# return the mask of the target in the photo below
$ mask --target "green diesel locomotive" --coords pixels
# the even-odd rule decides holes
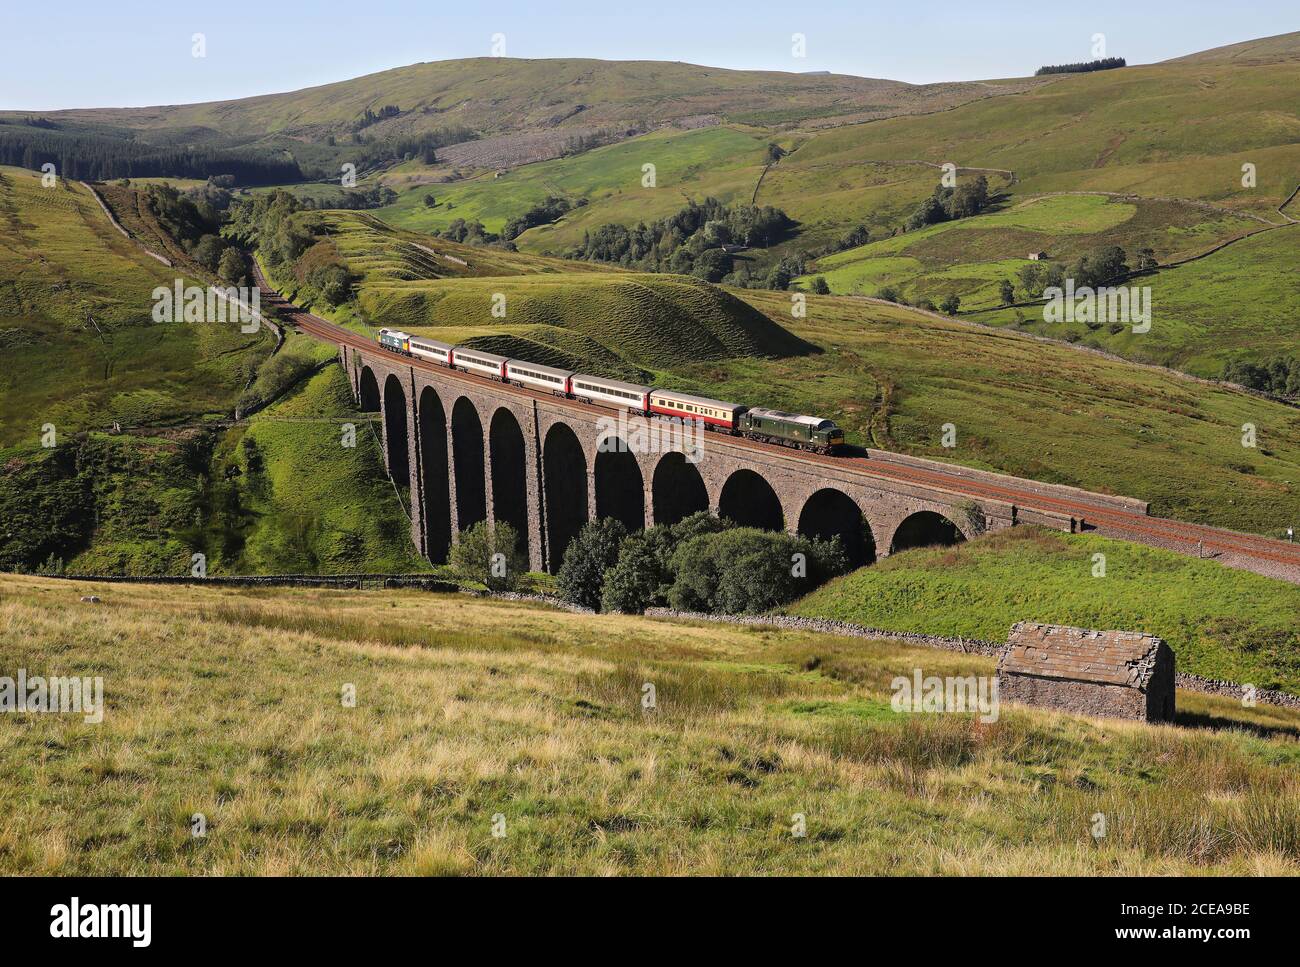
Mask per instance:
[[[742,435],[767,442],[807,449],[826,454],[834,454],[845,445],[843,432],[832,420],[797,414],[761,407],[745,409],[740,415],[737,428]]]

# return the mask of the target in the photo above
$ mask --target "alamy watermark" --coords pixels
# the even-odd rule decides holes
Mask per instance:
[[[996,676],[923,676],[921,668],[913,668],[913,677],[898,676],[891,681],[891,707],[896,712],[958,713],[978,712],[980,721],[986,723],[997,722],[999,715],[999,685]]]
[[[261,324],[260,301],[260,289],[256,287],[236,286],[227,287],[186,285],[182,279],[176,279],[173,287],[159,286],[152,291],[153,305],[152,318],[155,323],[239,323],[241,332],[248,334],[257,332]]]
[[[703,420],[649,419],[620,411],[617,417],[603,416],[597,419],[598,452],[629,452],[635,454],[657,454],[682,451],[687,462],[697,464],[703,459],[706,429]]]
[[[1075,286],[1074,279],[1066,279],[1064,288],[1054,285],[1044,290],[1044,321],[1048,323],[1076,322],[1091,323],[1116,323],[1131,324],[1133,332],[1139,334],[1149,332],[1151,327],[1151,290],[1150,286],[1108,287]]]
[[[104,720],[103,677],[54,676],[29,676],[26,669],[20,667],[16,677],[0,676],[0,713],[32,713],[81,714],[86,724],[99,724]]]

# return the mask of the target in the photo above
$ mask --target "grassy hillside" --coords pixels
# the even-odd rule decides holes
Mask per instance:
[[[1142,631],[1165,637],[1176,654],[1178,671],[1300,693],[1300,630],[1294,616],[1300,613],[1300,587],[1148,547],[1086,535],[1069,535],[1032,528],[1016,528],[948,549],[925,549],[901,553],[826,585],[789,609],[796,614],[845,620],[876,628],[1003,641],[1015,621],[1028,620],[1095,628]],[[1093,577],[1095,554],[1105,556],[1105,577]]]
[[[504,336],[530,344],[516,351],[524,357],[575,365],[611,375],[644,378],[646,371],[674,367],[689,361],[744,356],[788,356],[812,349],[732,294],[687,276],[620,272],[611,268],[508,252],[498,248],[457,245],[414,233],[389,230],[366,215],[331,213],[324,216],[329,236],[349,268],[360,278],[354,304],[332,314],[342,320],[359,317],[372,327],[394,326],[454,342],[471,341],[486,348],[507,349],[512,344],[484,338]],[[492,314],[503,296],[504,316]],[[292,287],[287,272],[276,278]],[[539,344],[549,347],[536,355],[532,347]]]
[[[500,232],[507,219],[521,214],[551,195],[589,200],[590,206],[573,212],[556,225],[538,227],[526,233],[519,243],[525,250],[562,252],[580,243],[584,232],[606,222],[633,223],[669,215],[683,206],[685,195],[699,199],[711,195],[727,201],[737,197],[749,202],[763,168],[767,139],[761,132],[743,131],[725,126],[686,131],[661,130],[615,145],[599,148],[573,157],[541,162],[498,175],[488,174],[469,180],[415,187],[402,193],[397,203],[377,213],[393,225],[425,231],[441,230],[456,218],[481,221],[489,231]],[[655,188],[642,187],[644,164],[655,164]],[[431,192],[438,202],[437,207],[425,207],[424,197]],[[401,177],[400,167],[391,177]]]
[[[1300,31],[1223,46],[1173,59],[1167,63],[1193,64],[1206,63],[1232,63],[1245,66],[1300,61]]]
[[[0,577],[0,651],[7,667],[103,677],[108,710],[99,726],[75,716],[26,715],[0,734],[0,870],[7,874],[812,874],[1293,874],[1300,870],[1300,831],[1294,813],[1300,719],[1291,711],[1181,693],[1179,728],[1079,719],[1003,706],[995,723],[971,715],[893,713],[888,683],[898,674],[989,675],[991,659],[815,635],[559,613],[534,607],[414,593],[258,592],[72,584],[49,579]],[[1109,818],[1106,838],[1093,841],[1090,817],[1100,810]],[[657,709],[640,708],[645,682],[656,685]],[[207,836],[189,835],[195,812],[206,818]],[[355,685],[355,708],[339,701],[343,685]],[[806,837],[790,834],[797,813],[805,818]],[[490,835],[497,814],[505,819],[505,837]],[[102,605],[77,604],[90,591]]]
[[[0,478],[0,569],[48,567],[75,573],[184,574],[191,570],[193,554],[203,553],[210,574],[388,571],[422,570],[425,566],[411,545],[406,517],[382,467],[379,443],[366,415],[355,412],[344,375],[332,366],[247,423],[225,428],[144,431],[132,435],[78,434],[53,449],[15,447],[6,452]],[[342,447],[344,422],[356,425],[356,448]]]
[[[934,225],[820,258],[810,275],[822,274],[834,293],[875,295],[887,284],[914,302],[927,298],[937,304],[945,295],[958,294],[965,309],[1001,306],[997,283],[1005,279],[1020,287],[1019,268],[1030,263],[1029,254],[1046,251],[1052,260],[1067,264],[1106,245],[1121,245],[1134,261],[1142,248],[1151,248],[1162,263],[1201,253],[1218,242],[1262,229],[1261,223],[1226,211],[1211,211],[1189,204],[1097,195],[1069,194],[1030,199],[992,213]]]
[[[369,416],[356,411],[344,373],[332,365],[272,407],[226,434],[214,450],[206,498],[208,515],[203,534],[213,573],[341,573],[363,571],[398,572],[423,570],[427,567],[411,543],[408,522],[397,496],[383,470],[379,431]],[[355,426],[355,447],[343,446],[345,422]]]
[[[1242,240],[1204,258],[1136,279],[1132,284],[1151,287],[1152,323],[1150,332],[1138,334],[1126,327],[1113,334],[1106,325],[1092,331],[1082,323],[1045,324],[1040,308],[997,309],[976,313],[975,320],[1001,325],[1014,324],[1029,331],[1058,338],[1079,337],[1083,343],[1140,360],[1169,365],[1206,377],[1219,377],[1225,361],[1236,358],[1263,360],[1293,353],[1298,343],[1297,321],[1300,317],[1300,283],[1293,269],[1300,255],[1300,226],[1291,226]]]
[[[842,127],[809,139],[781,164],[829,165],[917,159],[1015,171],[1017,197],[1067,190],[1130,192],[1143,196],[1200,199],[1267,216],[1295,189],[1300,159],[1300,117],[1291,98],[1300,64],[1284,63],[1242,69],[1228,65],[1158,65],[1067,76],[1014,97],[995,98],[939,114]],[[1250,190],[1241,185],[1241,163],[1256,163],[1259,187]]]
[[[88,192],[78,184],[61,180],[55,188],[42,188],[39,174],[3,167],[0,176],[0,341],[8,363],[0,375],[0,446],[39,443],[42,424],[53,423],[63,435],[90,428],[106,429],[116,420],[127,426],[188,422],[233,411],[235,401],[259,361],[269,353],[274,342],[270,331],[242,334],[238,325],[156,324],[151,320],[154,287],[173,285],[177,275],[116,232]]]

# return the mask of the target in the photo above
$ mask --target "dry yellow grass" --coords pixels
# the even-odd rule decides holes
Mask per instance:
[[[411,592],[244,591],[77,583],[0,575],[0,673],[103,675],[108,710],[100,726],[70,715],[6,714],[0,724],[0,872],[39,874],[737,874],[776,873],[989,874],[1300,873],[1299,714],[1277,709],[1243,710],[1224,700],[1180,695],[1197,728],[1150,727],[1003,708],[999,721],[983,725],[972,715],[895,715],[888,706],[888,682],[895,674],[988,674],[989,659],[800,633],[670,623],[620,616],[578,616],[534,606]],[[1108,835],[1098,844],[1088,832],[1094,812],[1108,815]],[[657,687],[658,710],[641,710],[643,683]],[[207,836],[190,835],[193,814],[206,816]],[[796,813],[806,817],[807,837],[790,834]],[[348,683],[356,686],[355,708],[340,701]]]

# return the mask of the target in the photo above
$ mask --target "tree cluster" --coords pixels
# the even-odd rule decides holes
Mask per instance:
[[[401,112],[397,105],[383,105],[378,112],[374,112],[368,107],[364,110],[363,114],[352,123],[351,130],[359,131],[382,120],[398,116]]]
[[[1224,380],[1277,396],[1290,397],[1300,397],[1300,357],[1288,356],[1278,356],[1263,361],[1235,360],[1225,363],[1222,374]]]
[[[567,549],[557,580],[562,594],[571,602],[609,612],[639,613],[650,607],[666,605],[678,609],[732,614],[757,613],[789,602],[848,569],[848,560],[838,540],[826,541],[738,526],[700,511],[673,525],[659,525],[630,535],[620,522],[606,519],[588,523]]]
[[[565,197],[548,196],[543,202],[529,209],[525,213],[508,220],[500,236],[509,242],[531,228],[541,225],[555,222],[574,207]],[[578,205],[585,204],[585,200],[581,200]]]
[[[122,137],[111,137],[82,131],[5,125],[0,128],[0,164],[39,170],[47,163],[54,164],[59,177],[80,180],[99,181],[143,177],[171,177],[205,179],[214,175],[228,175],[241,185],[262,185],[300,181],[303,176],[297,162],[279,152],[259,152],[253,149],[187,148],[161,147]]]
[[[480,221],[461,218],[456,218],[445,229],[431,233],[437,237],[464,244],[481,245],[496,243],[500,240],[497,234],[487,231],[485,227]]]
[[[1047,288],[1064,288],[1067,279],[1072,279],[1076,289],[1084,287],[1097,287],[1122,281],[1131,274],[1127,253],[1119,246],[1111,244],[1082,256],[1069,266],[1054,262],[1036,262],[1024,266],[1019,270],[1020,291],[1029,298],[1040,298]],[[1143,249],[1138,259],[1138,270],[1155,268],[1154,255],[1150,249]]]
[[[692,201],[675,213],[647,224],[642,222],[631,228],[615,223],[607,223],[585,233],[582,245],[567,254],[571,258],[612,263],[642,270],[694,275],[712,282],[722,281],[732,271],[732,258],[728,247],[767,247],[783,240],[794,223],[784,212],[772,206],[726,205],[710,196],[702,203]]]
[[[239,282],[244,276],[243,257],[220,234],[225,212],[231,203],[230,191],[210,181],[203,186],[182,192],[173,186],[162,184],[149,185],[144,193],[144,201],[164,231],[181,245],[188,255],[210,272],[233,284]]]
[[[1035,72],[1035,76],[1040,76],[1056,74],[1089,72],[1126,67],[1126,59],[1121,57],[1109,57],[1090,61],[1059,65],[1042,66]]]
[[[932,193],[905,222],[905,229],[910,231],[930,225],[977,215],[986,209],[990,200],[987,178],[982,174],[954,188],[938,185]]]

